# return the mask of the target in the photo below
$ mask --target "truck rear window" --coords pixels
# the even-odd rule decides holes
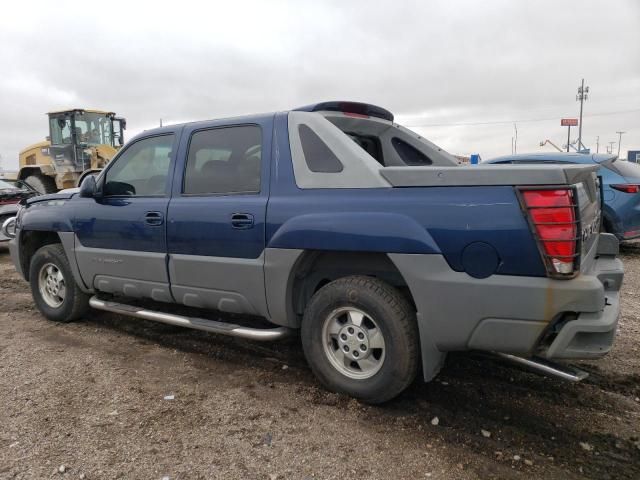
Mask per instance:
[[[432,161],[424,154],[406,142],[396,137],[392,138],[392,144],[396,152],[405,164],[409,166],[418,166],[431,165]]]

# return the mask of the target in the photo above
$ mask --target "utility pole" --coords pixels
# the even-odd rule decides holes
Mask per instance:
[[[514,141],[514,154],[517,154],[517,142],[518,136],[517,125],[514,123],[515,136]]]
[[[618,146],[618,154],[617,152],[618,157],[620,156],[621,138],[622,134],[623,134],[627,133],[623,131],[619,131],[615,132],[619,135]]]
[[[596,141],[596,153],[599,153],[599,136],[597,136]]]
[[[584,146],[582,143],[582,129],[583,109],[583,105],[584,101],[588,99],[589,87],[584,87],[584,79],[582,79],[580,88],[578,86],[578,93],[576,96],[576,100],[580,102],[579,129],[578,144],[578,151],[583,150]]]
[[[609,147],[607,149],[607,153],[612,153],[613,151],[613,146],[614,146],[616,142],[615,141],[611,141],[607,143],[609,143]]]

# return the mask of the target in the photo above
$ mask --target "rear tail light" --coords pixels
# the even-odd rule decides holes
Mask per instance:
[[[536,236],[548,273],[552,276],[573,276],[579,264],[578,235],[578,220],[576,200],[574,190],[570,188],[554,188],[550,189],[520,189],[523,205],[526,209],[531,226]]]
[[[612,184],[611,187],[621,192],[634,194],[640,192],[640,184]]]

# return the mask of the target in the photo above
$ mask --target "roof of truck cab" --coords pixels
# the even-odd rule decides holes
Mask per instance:
[[[248,115],[228,117],[214,118],[203,120],[164,125],[160,127],[154,127],[143,131],[134,137],[135,138],[141,135],[145,136],[149,135],[175,132],[185,127],[196,128],[200,127],[205,128],[215,126],[215,124],[226,125],[230,125],[234,124],[238,125],[254,123],[270,119],[279,112],[270,112],[268,113],[252,114]]]
[[[115,115],[115,113],[113,112],[95,109],[79,108],[72,108],[68,109],[60,110],[48,112],[47,115],[65,113],[69,113],[77,111],[82,111],[90,113],[94,113],[106,115]]]
[[[599,164],[603,162],[618,157],[613,154],[585,154],[574,152],[539,152],[537,153],[527,153],[501,156],[483,161],[482,163],[502,163],[510,161],[527,160],[546,162],[558,162],[577,163],[588,164],[595,163]]]

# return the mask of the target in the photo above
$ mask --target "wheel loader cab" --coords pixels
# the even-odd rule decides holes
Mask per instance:
[[[49,125],[49,134],[46,141],[28,147],[20,153],[20,167],[19,178],[24,180],[41,193],[51,193],[61,189],[75,187],[84,172],[103,169],[124,142],[125,119],[120,117],[116,118],[114,112],[82,109],[71,109],[48,113]]]

